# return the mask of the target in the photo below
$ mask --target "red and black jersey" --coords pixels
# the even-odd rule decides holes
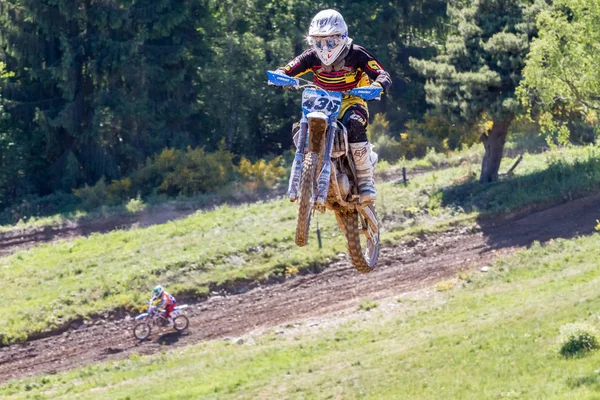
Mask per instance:
[[[366,86],[370,84],[369,78],[378,83],[383,87],[384,91],[390,87],[392,82],[390,76],[383,68],[379,62],[364,48],[355,44],[351,44],[346,55],[342,57],[332,65],[327,67],[323,66],[314,49],[307,50],[287,64],[283,69],[287,75],[296,77],[313,71],[315,83],[327,90],[340,92],[347,91],[357,87]]]

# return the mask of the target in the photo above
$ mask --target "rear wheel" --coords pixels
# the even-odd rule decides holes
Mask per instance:
[[[179,332],[183,331],[188,328],[189,324],[189,320],[186,316],[182,315],[175,317],[174,321],[174,329],[178,331]]]
[[[317,160],[317,154],[313,152],[310,152],[305,155],[301,177],[300,190],[300,194],[298,204],[298,214],[296,232],[296,244],[301,247],[307,245],[309,232],[311,216],[313,207],[313,197],[315,181],[315,175]]]
[[[379,252],[379,232],[374,205],[368,205],[368,210],[360,211],[355,210],[339,212],[339,218],[343,223],[345,230],[345,234],[348,245],[349,254],[356,269],[361,273],[367,273],[373,270],[378,260]],[[369,224],[368,214],[375,220]]]
[[[151,328],[149,324],[145,322],[140,322],[134,326],[133,331],[134,335],[137,339],[142,341],[143,340],[147,339],[150,335],[151,331]]]

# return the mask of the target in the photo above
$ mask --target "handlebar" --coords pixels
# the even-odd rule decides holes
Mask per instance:
[[[270,84],[281,87],[286,87],[298,89],[313,87],[326,92],[331,92],[326,89],[321,87],[313,82],[311,82],[301,78],[295,78],[273,71],[267,71],[268,80]],[[360,87],[344,92],[340,92],[344,95],[356,96],[362,98],[367,101],[377,99],[379,100],[383,89],[378,87],[377,89],[366,87]],[[307,82],[303,85],[300,85],[300,81]]]

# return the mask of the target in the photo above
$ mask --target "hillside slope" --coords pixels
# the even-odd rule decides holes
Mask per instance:
[[[477,227],[459,229],[416,239],[383,249],[380,266],[375,272],[367,275],[358,275],[347,261],[339,261],[319,274],[299,276],[279,285],[263,286],[235,296],[214,297],[192,309],[188,314],[191,320],[190,332],[186,335],[167,333],[162,335],[154,333],[152,341],[139,343],[131,336],[131,321],[99,322],[91,326],[84,325],[73,331],[60,335],[0,349],[0,380],[4,381],[25,376],[51,373],[98,361],[123,358],[132,353],[150,354],[164,350],[163,343],[179,347],[209,339],[238,336],[261,327],[268,327],[309,317],[322,315],[353,306],[366,298],[377,299],[412,291],[455,276],[458,270],[475,268],[490,264],[497,258],[537,241],[542,242],[557,238],[570,238],[593,233],[600,206],[600,194],[504,221],[481,221]]]

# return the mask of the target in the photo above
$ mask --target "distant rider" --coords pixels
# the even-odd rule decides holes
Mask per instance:
[[[160,301],[160,304],[157,305],[157,309],[160,311],[164,309],[165,313],[164,317],[168,320],[170,325],[173,326],[174,322],[170,315],[176,306],[176,299],[171,295],[164,290],[161,285],[157,285],[153,290],[153,294],[152,303]]]
[[[348,37],[348,28],[341,14],[334,10],[325,10],[318,13],[311,22],[307,39],[311,47],[278,71],[290,76],[297,77],[309,72],[314,73],[314,82],[319,86],[329,91],[342,92],[358,87],[370,86],[387,90],[392,84],[390,76],[381,65],[366,49],[353,43],[352,39]],[[348,140],[357,171],[361,202],[373,201],[376,197],[373,175],[374,164],[371,160],[371,146],[368,141],[366,133],[369,115],[366,101],[357,97],[344,96],[339,118],[348,131]]]

